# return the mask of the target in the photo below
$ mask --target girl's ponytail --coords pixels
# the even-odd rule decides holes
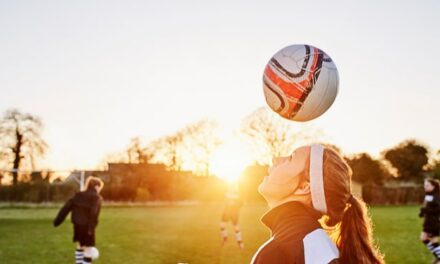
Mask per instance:
[[[323,169],[325,196],[327,208],[325,223],[326,227],[335,227],[332,232],[334,237],[336,236],[335,242],[339,250],[339,263],[344,264],[380,264],[384,263],[383,257],[375,246],[372,235],[372,227],[365,203],[360,199],[353,196],[351,192],[351,170],[349,166],[337,152],[327,147],[324,152]]]
[[[345,264],[380,264],[384,263],[383,257],[376,248],[372,236],[372,225],[365,203],[354,196],[350,196],[348,202],[348,206],[343,214],[339,229],[339,235],[336,241],[337,246],[340,252],[339,262]]]

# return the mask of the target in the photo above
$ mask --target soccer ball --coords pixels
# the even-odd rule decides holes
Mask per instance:
[[[263,75],[263,83],[265,99],[270,108],[281,116],[287,119],[297,121],[307,121],[318,117],[324,113],[333,103],[338,92],[339,78],[336,66],[330,57],[321,50],[310,45],[291,45],[280,50],[268,62]]]
[[[93,259],[94,260],[98,258],[99,258],[99,252],[97,248],[95,247],[86,247],[85,250],[84,255]]]

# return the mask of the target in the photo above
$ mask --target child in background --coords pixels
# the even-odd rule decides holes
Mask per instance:
[[[242,202],[238,193],[233,186],[231,186],[225,196],[226,200],[226,204],[222,215],[220,223],[220,227],[221,235],[223,240],[223,244],[228,240],[228,234],[226,228],[226,222],[230,222],[233,224],[235,232],[235,237],[239,247],[242,249],[244,248],[244,244],[242,240],[241,233],[238,223],[239,217],[239,212],[242,205]]]
[[[54,226],[57,227],[62,223],[70,212],[72,211],[71,218],[74,228],[73,242],[77,242],[77,248],[75,254],[76,264],[85,264],[92,263],[92,258],[97,258],[98,253],[95,247],[95,229],[98,223],[98,219],[100,211],[102,198],[99,194],[104,185],[101,179],[94,177],[88,177],[85,186],[85,190],[77,193],[70,199],[69,199],[61,209],[54,221]]]
[[[424,218],[423,225],[423,230],[420,237],[422,241],[433,254],[435,257],[433,263],[440,263],[440,247],[438,242],[438,238],[440,229],[440,198],[439,196],[440,192],[439,183],[436,179],[427,178],[424,182],[425,197],[422,208],[420,210],[419,216]]]

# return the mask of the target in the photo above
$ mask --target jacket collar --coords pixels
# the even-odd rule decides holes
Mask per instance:
[[[291,238],[297,236],[301,237],[301,239],[308,233],[316,229],[322,227],[317,220],[323,215],[312,208],[308,207],[300,202],[292,201],[278,206],[272,209],[263,216],[261,220],[271,231],[273,236],[283,239],[284,238]]]

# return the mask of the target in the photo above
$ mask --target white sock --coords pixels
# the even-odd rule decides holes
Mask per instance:
[[[75,260],[76,262],[74,263],[79,264],[83,264],[84,252],[84,250],[80,249],[76,249],[75,254]]]
[[[440,259],[440,246],[438,242],[432,243],[432,242],[427,244],[428,249],[433,253],[436,258]]]
[[[226,228],[224,223],[220,223],[220,232],[222,237],[224,241],[226,241],[228,236]]]
[[[240,247],[241,248],[245,247],[244,246],[244,243],[242,241],[241,232],[237,227],[235,230],[235,236],[236,240]]]

